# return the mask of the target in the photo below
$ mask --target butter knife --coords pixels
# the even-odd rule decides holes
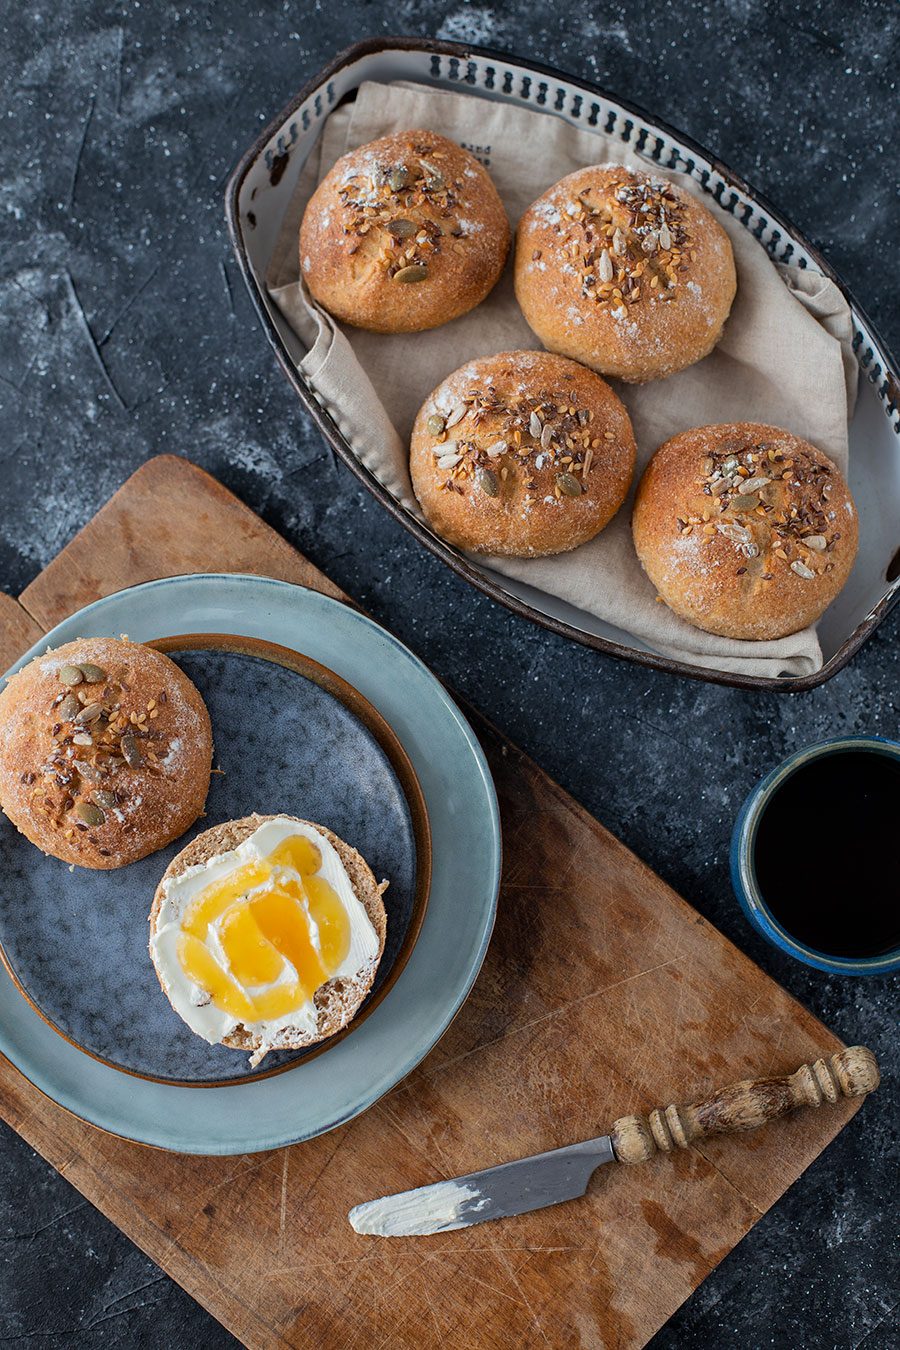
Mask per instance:
[[[750,1130],[801,1107],[816,1107],[845,1098],[863,1096],[876,1089],[880,1080],[876,1059],[870,1050],[857,1046],[801,1066],[792,1075],[739,1081],[699,1103],[653,1110],[648,1116],[632,1115],[614,1121],[610,1134],[476,1172],[359,1204],[349,1212],[349,1222],[358,1233],[385,1236],[409,1236],[439,1233],[535,1210],[584,1195],[594,1170],[609,1161],[631,1164],[647,1161],[659,1151],[668,1153],[714,1134]]]

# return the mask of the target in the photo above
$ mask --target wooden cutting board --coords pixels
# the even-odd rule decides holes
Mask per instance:
[[[0,1060],[0,1111],[7,1122],[237,1337],[251,1347],[465,1347],[641,1347],[830,1141],[859,1103],[799,1114],[752,1136],[721,1138],[636,1168],[606,1167],[597,1172],[585,1199],[495,1224],[426,1238],[388,1241],[357,1236],[346,1221],[347,1209],[361,1200],[595,1135],[623,1114],[690,1099],[738,1077],[791,1071],[804,1060],[841,1048],[838,1039],[745,957],[527,758],[476,717],[497,784],[504,832],[504,875],[495,935],[474,992],[438,1047],[410,1077],[361,1118],[319,1139],[275,1152],[222,1159],[170,1155],[118,1140],[67,1115]],[[0,597],[0,669],[67,614],[107,593],[154,577],[202,570],[247,571],[281,578],[341,596],[332,583],[220,485],[185,460],[165,455],[145,464],[19,598]]]

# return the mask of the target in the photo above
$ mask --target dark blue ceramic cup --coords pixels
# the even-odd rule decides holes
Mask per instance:
[[[773,914],[761,892],[756,876],[755,845],[760,822],[767,806],[789,776],[815,759],[851,751],[864,751],[892,757],[900,764],[900,743],[875,736],[848,736],[820,742],[795,752],[768,774],[746,798],[736,822],[731,842],[731,872],[733,887],[746,917],[754,928],[776,947],[806,964],[824,971],[854,975],[883,974],[900,968],[900,947],[872,956],[839,956],[816,950],[787,931]],[[886,840],[886,866],[891,866],[892,841]]]

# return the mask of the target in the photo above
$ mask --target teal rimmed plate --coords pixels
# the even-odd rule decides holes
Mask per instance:
[[[182,634],[229,633],[283,645],[320,663],[349,683],[373,705],[394,732],[419,781],[431,829],[432,884],[421,930],[397,981],[354,1033],[285,1073],[254,1081],[197,1089],[133,1076],[87,1055],[47,1024],[21,995],[6,970],[0,970],[0,1049],[35,1086],[75,1115],[117,1135],[165,1149],[202,1154],[237,1154],[281,1147],[333,1129],[366,1109],[412,1070],[440,1038],[464,1000],[480,968],[493,925],[500,868],[499,816],[491,777],[474,733],[435,677],[397,639],[348,606],[304,588],[253,576],[212,574],[164,579],[101,599],[60,624],[18,662],[13,671],[42,649],[80,637],[125,633],[137,641]]]

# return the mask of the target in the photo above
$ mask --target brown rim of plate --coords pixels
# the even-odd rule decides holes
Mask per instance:
[[[900,587],[887,592],[817,672],[797,677],[758,676],[701,667],[597,635],[538,609],[485,574],[404,507],[387,490],[357,456],[329,410],[320,404],[292,359],[262,295],[243,239],[238,199],[245,177],[272,139],[316,93],[330,113],[332,96],[324,94],[334,77],[360,59],[387,51],[421,52],[457,60],[460,68],[452,87],[466,93],[465,65],[472,55],[502,65],[508,61],[538,77],[565,82],[593,98],[614,102],[652,139],[655,132],[664,133],[720,176],[726,186],[745,194],[786,237],[807,252],[823,275],[833,281],[881,350],[873,371],[860,361],[860,372],[873,383],[877,374],[893,407],[900,402],[900,368],[880,333],[831,264],[790,219],[772,205],[767,197],[694,139],[641,106],[601,86],[554,67],[494,48],[433,38],[381,35],[358,42],[338,52],[273,118],[239,160],[225,187],[226,225],[243,280],[265,336],[283,372],[307,413],[334,453],[378,501],[421,544],[464,579],[505,608],[547,630],[609,656],[660,671],[725,686],[782,693],[805,692],[814,689],[843,669],[900,599]],[[292,148],[287,147],[279,170],[272,166],[269,173],[281,175]],[[550,99],[536,109],[553,115]],[[678,165],[660,163],[660,168],[678,169]],[[725,210],[732,208],[713,194]],[[344,98],[355,95],[358,84]],[[898,565],[895,557],[887,572]]]
[[[223,634],[189,634],[149,640],[141,644],[168,655],[177,652],[211,650],[256,657],[284,667],[308,679],[336,699],[365,727],[381,748],[399,782],[410,813],[416,852],[416,883],[409,926],[389,974],[376,992],[367,996],[359,1010],[344,1028],[304,1051],[299,1058],[262,1072],[247,1074],[238,1078],[204,1081],[164,1078],[130,1069],[92,1051],[62,1030],[42,1009],[22,985],[0,942],[0,962],[29,1006],[57,1034],[82,1053],[122,1074],[166,1086],[197,1089],[235,1087],[259,1082],[286,1073],[317,1057],[354,1031],[382,1001],[398,979],[408,961],[420,933],[429,897],[432,871],[431,831],[425,801],[415,770],[393,729],[377,710],[355,687],[324,665],[304,655],[269,640]],[[104,1131],[118,1138],[114,1131]]]

